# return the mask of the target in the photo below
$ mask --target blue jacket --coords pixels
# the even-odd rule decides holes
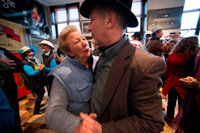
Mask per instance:
[[[69,97],[69,101],[68,111],[69,111],[77,115],[81,112],[89,113],[89,103],[91,96],[91,89],[93,81],[93,76],[91,71],[83,66],[81,64],[78,60],[73,59],[69,57],[67,57],[63,62],[52,70],[48,76],[51,75],[53,76],[63,85],[67,92]]]
[[[11,129],[14,127],[14,112],[11,108],[7,99],[5,95],[1,89],[0,87],[0,132],[3,133],[11,133]]]

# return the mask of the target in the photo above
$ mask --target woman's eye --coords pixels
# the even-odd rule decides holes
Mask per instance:
[[[75,41],[75,45],[76,44],[80,42],[80,39],[79,39]]]

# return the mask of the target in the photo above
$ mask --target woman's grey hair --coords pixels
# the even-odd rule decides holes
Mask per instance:
[[[66,39],[70,33],[77,31],[79,31],[76,26],[72,25],[69,25],[67,26],[63,29],[59,35],[58,40],[59,47],[62,52],[67,53],[65,52],[70,52],[68,41]]]

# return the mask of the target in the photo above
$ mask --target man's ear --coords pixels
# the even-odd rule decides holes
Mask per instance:
[[[114,12],[111,12],[107,14],[105,18],[106,27],[109,28],[113,27],[113,26],[116,22],[116,18],[117,20],[116,15]]]

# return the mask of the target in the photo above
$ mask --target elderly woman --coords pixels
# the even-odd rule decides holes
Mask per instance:
[[[58,39],[59,43],[59,48],[68,56],[61,63],[61,64],[56,67],[50,72],[49,77],[53,76],[53,80],[52,85],[50,97],[46,113],[46,121],[49,128],[55,130],[59,132],[65,132],[70,133],[75,131],[76,126],[80,123],[81,119],[79,116],[79,112],[90,113],[89,107],[89,103],[91,95],[91,89],[93,81],[92,71],[92,64],[88,63],[91,56],[88,42],[83,35],[79,32],[75,26],[69,25],[63,29],[63,30],[60,34]]]

